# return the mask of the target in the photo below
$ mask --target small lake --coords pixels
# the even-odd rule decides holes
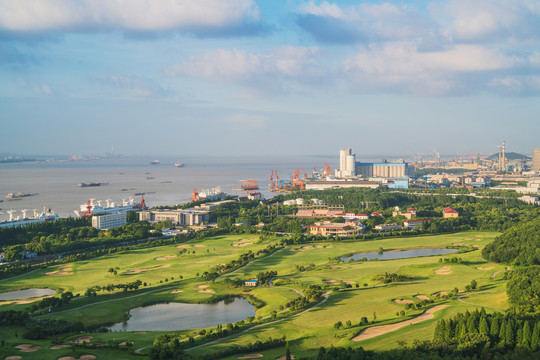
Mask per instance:
[[[32,289],[16,290],[18,291],[0,292],[0,301],[21,300],[25,299],[50,295],[54,295],[56,292],[55,290],[46,288],[42,289],[38,288],[30,288]]]
[[[254,307],[246,300],[242,298],[234,298],[234,299],[222,301],[212,304],[167,303],[135,308],[129,311],[130,317],[126,322],[116,324],[108,328],[112,331],[166,331],[196,329],[215,326],[218,324],[225,324],[239,321],[255,315]]]
[[[434,248],[429,249],[418,249],[395,251],[386,251],[381,254],[377,252],[362,253],[358,253],[348,257],[341,258],[341,260],[346,262],[350,259],[359,260],[365,258],[368,260],[372,260],[376,258],[379,260],[391,260],[407,258],[429,256],[439,255],[443,255],[457,252],[459,249]]]

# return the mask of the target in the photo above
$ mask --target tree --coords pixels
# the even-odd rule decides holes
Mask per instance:
[[[485,316],[482,316],[479,323],[479,333],[482,334],[486,334],[486,335],[490,333],[488,322]]]
[[[536,351],[540,350],[540,321],[537,321],[534,327],[534,329],[531,338],[530,345],[531,343],[530,347],[532,351]]]
[[[476,280],[473,279],[470,284],[471,289],[476,290],[477,288],[477,284]]]
[[[490,331],[491,338],[492,337],[495,339],[497,339],[499,332],[500,328],[499,317],[497,316],[492,320],[491,324]]]
[[[287,340],[286,347],[286,352],[285,359],[287,360],[291,360],[291,355],[289,347],[289,343]]]
[[[532,335],[530,325],[530,323],[527,319],[524,323],[522,330],[522,336],[520,344],[521,347],[525,349],[529,349],[531,344],[531,339]]]

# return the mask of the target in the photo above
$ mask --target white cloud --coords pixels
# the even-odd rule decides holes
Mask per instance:
[[[295,77],[314,76],[317,74],[315,57],[318,53],[318,49],[314,48],[306,48],[288,46],[279,48],[268,54],[258,54],[244,50],[232,49],[234,50],[220,49],[210,54],[193,57],[186,62],[177,64],[168,69],[167,73],[171,75],[178,75],[182,74],[197,77],[208,78],[218,80],[246,80],[260,76],[269,75],[283,77]]]
[[[460,72],[494,70],[508,68],[520,61],[516,58],[505,56],[497,51],[474,45],[457,45],[450,49],[430,52],[418,52],[418,45],[413,42],[398,42],[396,43],[387,43],[381,46],[372,46],[368,49],[363,50],[351,58],[347,59],[344,64],[346,70],[357,70],[368,73],[391,74],[413,74],[424,73],[429,71]]]
[[[526,37],[538,37],[540,29],[540,2],[533,0],[477,0],[473,1],[465,0],[449,0],[446,6],[445,16],[452,18],[452,33],[457,40],[464,40],[468,41],[489,39],[490,38],[495,41],[500,41],[502,37],[510,36],[515,38]]]
[[[436,95],[460,92],[478,91],[478,87],[485,87],[485,83],[493,73],[503,73],[510,72],[518,67],[526,67],[530,65],[530,59],[516,56],[509,56],[496,49],[489,48],[476,45],[456,45],[447,49],[428,52],[419,51],[418,46],[415,42],[402,41],[371,46],[362,50],[345,60],[343,64],[344,73],[354,77],[356,84],[364,89],[374,89],[397,92],[408,92],[424,95]]]
[[[177,29],[186,29],[202,27],[222,27],[241,23],[245,21],[257,21],[260,16],[259,8],[253,0],[138,0],[83,0],[79,1],[65,0],[0,0],[0,29],[11,31],[75,30],[82,30],[90,28],[105,29],[120,29],[142,31],[155,31]]]

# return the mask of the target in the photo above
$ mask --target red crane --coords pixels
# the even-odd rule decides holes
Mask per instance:
[[[194,189],[192,195],[193,195],[192,202],[197,201],[200,199],[199,196],[198,191],[197,193],[197,189]]]
[[[324,170],[324,175],[331,175],[331,169],[330,165],[329,165],[325,163],[323,164]]]

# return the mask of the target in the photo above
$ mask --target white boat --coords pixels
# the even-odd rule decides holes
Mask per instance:
[[[80,217],[86,217],[95,214],[108,214],[132,211],[145,209],[146,207],[144,200],[144,196],[143,195],[140,203],[136,201],[130,197],[129,200],[122,199],[122,204],[117,204],[113,202],[109,199],[103,201],[92,198],[88,200],[87,204],[81,204],[79,210],[74,210],[75,214]]]
[[[50,208],[46,210],[44,207],[43,213],[39,213],[37,209],[34,209],[34,216],[29,218],[27,215],[28,209],[21,210],[22,216],[14,218],[13,214],[16,212],[12,210],[7,211],[10,216],[9,220],[0,222],[0,227],[14,227],[25,226],[31,224],[40,223],[48,221],[54,221],[60,218],[57,214],[52,212]]]
[[[198,193],[198,197],[201,199],[210,200],[219,199],[224,197],[227,195],[223,192],[222,192],[220,187],[219,186],[214,188],[202,190],[202,191]]]
[[[182,167],[185,165],[183,163],[179,162],[175,162],[174,165],[176,167]]]

